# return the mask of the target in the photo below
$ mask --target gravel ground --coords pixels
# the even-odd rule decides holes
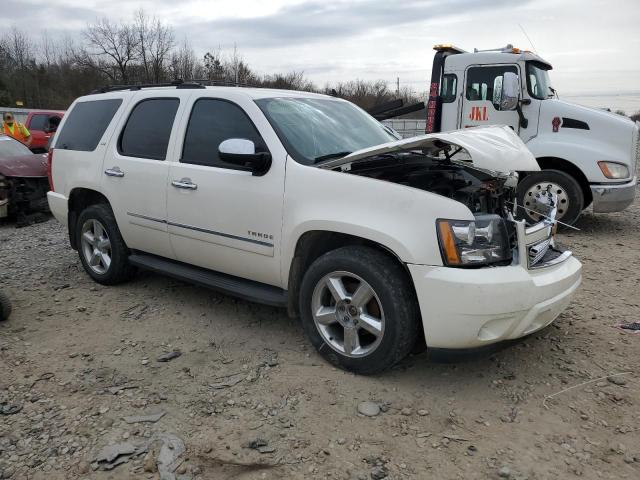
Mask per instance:
[[[559,235],[584,264],[584,282],[571,306],[553,325],[535,335],[498,351],[481,353],[466,361],[444,362],[420,353],[383,375],[363,378],[330,367],[310,347],[297,323],[280,310],[241,301],[146,272],[128,284],[109,288],[93,283],[83,271],[75,252],[69,248],[64,229],[53,220],[26,228],[0,227],[0,288],[13,298],[14,312],[10,320],[0,325],[0,478],[59,479],[85,478],[100,479],[168,478],[189,479],[316,478],[356,479],[409,478],[463,479],[640,478],[640,379],[637,374],[640,336],[614,328],[618,323],[640,321],[640,200],[627,212],[609,215],[586,214],[577,225],[583,230]],[[122,464],[113,468],[102,448],[116,444]],[[126,423],[125,416],[165,413],[154,421]],[[157,358],[177,349],[181,355],[164,363]]]

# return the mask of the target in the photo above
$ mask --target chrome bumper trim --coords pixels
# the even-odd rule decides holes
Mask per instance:
[[[622,211],[634,202],[638,177],[634,177],[629,183],[610,185],[605,184],[591,185],[591,189],[593,200],[593,211],[596,213],[604,213]]]

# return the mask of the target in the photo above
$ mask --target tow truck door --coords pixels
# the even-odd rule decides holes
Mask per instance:
[[[479,65],[471,65],[466,69],[462,95],[462,101],[461,116],[459,124],[461,129],[475,126],[502,125],[510,126],[516,133],[520,134],[519,119],[516,109],[505,111],[501,110],[500,101],[504,72],[512,72],[520,76],[519,68],[517,64],[494,65],[485,66]]]

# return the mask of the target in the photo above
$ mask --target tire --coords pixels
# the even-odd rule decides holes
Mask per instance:
[[[544,189],[549,185],[555,186],[554,191],[558,196],[559,205],[556,218],[564,223],[571,225],[575,223],[584,208],[584,195],[580,186],[574,178],[566,173],[558,170],[542,170],[544,171],[529,174],[523,178],[518,185],[517,194],[518,205],[528,208],[535,207],[535,203],[531,200],[536,191]],[[536,223],[540,221],[541,217],[530,211],[523,208],[519,208],[518,217],[524,219],[528,223]]]
[[[93,280],[104,285],[112,285],[122,283],[130,279],[136,271],[128,262],[129,250],[121,236],[113,212],[107,204],[96,204],[88,207],[81,212],[76,223],[76,229],[75,233],[79,256],[84,269]]]
[[[4,321],[8,319],[10,315],[12,310],[12,306],[10,301],[8,297],[2,292],[0,292],[0,321]]]
[[[301,320],[306,334],[315,348],[327,361],[340,368],[360,374],[374,374],[390,368],[410,353],[415,343],[418,332],[419,311],[412,284],[403,268],[388,256],[373,248],[351,246],[340,248],[327,253],[315,260],[305,273],[300,288],[300,300]]]

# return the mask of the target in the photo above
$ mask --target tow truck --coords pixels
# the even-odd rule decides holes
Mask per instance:
[[[510,126],[520,137],[534,155],[541,169],[537,172],[520,172],[517,198],[520,215],[532,223],[539,221],[547,207],[542,200],[549,190],[558,196],[557,220],[573,225],[583,210],[593,204],[593,212],[620,212],[633,203],[637,184],[636,166],[640,157],[640,143],[639,126],[629,119],[620,115],[563,101],[550,83],[549,75],[552,65],[533,52],[516,48],[510,44],[503,48],[468,52],[449,44],[436,45],[427,105],[426,134],[496,124]]]

